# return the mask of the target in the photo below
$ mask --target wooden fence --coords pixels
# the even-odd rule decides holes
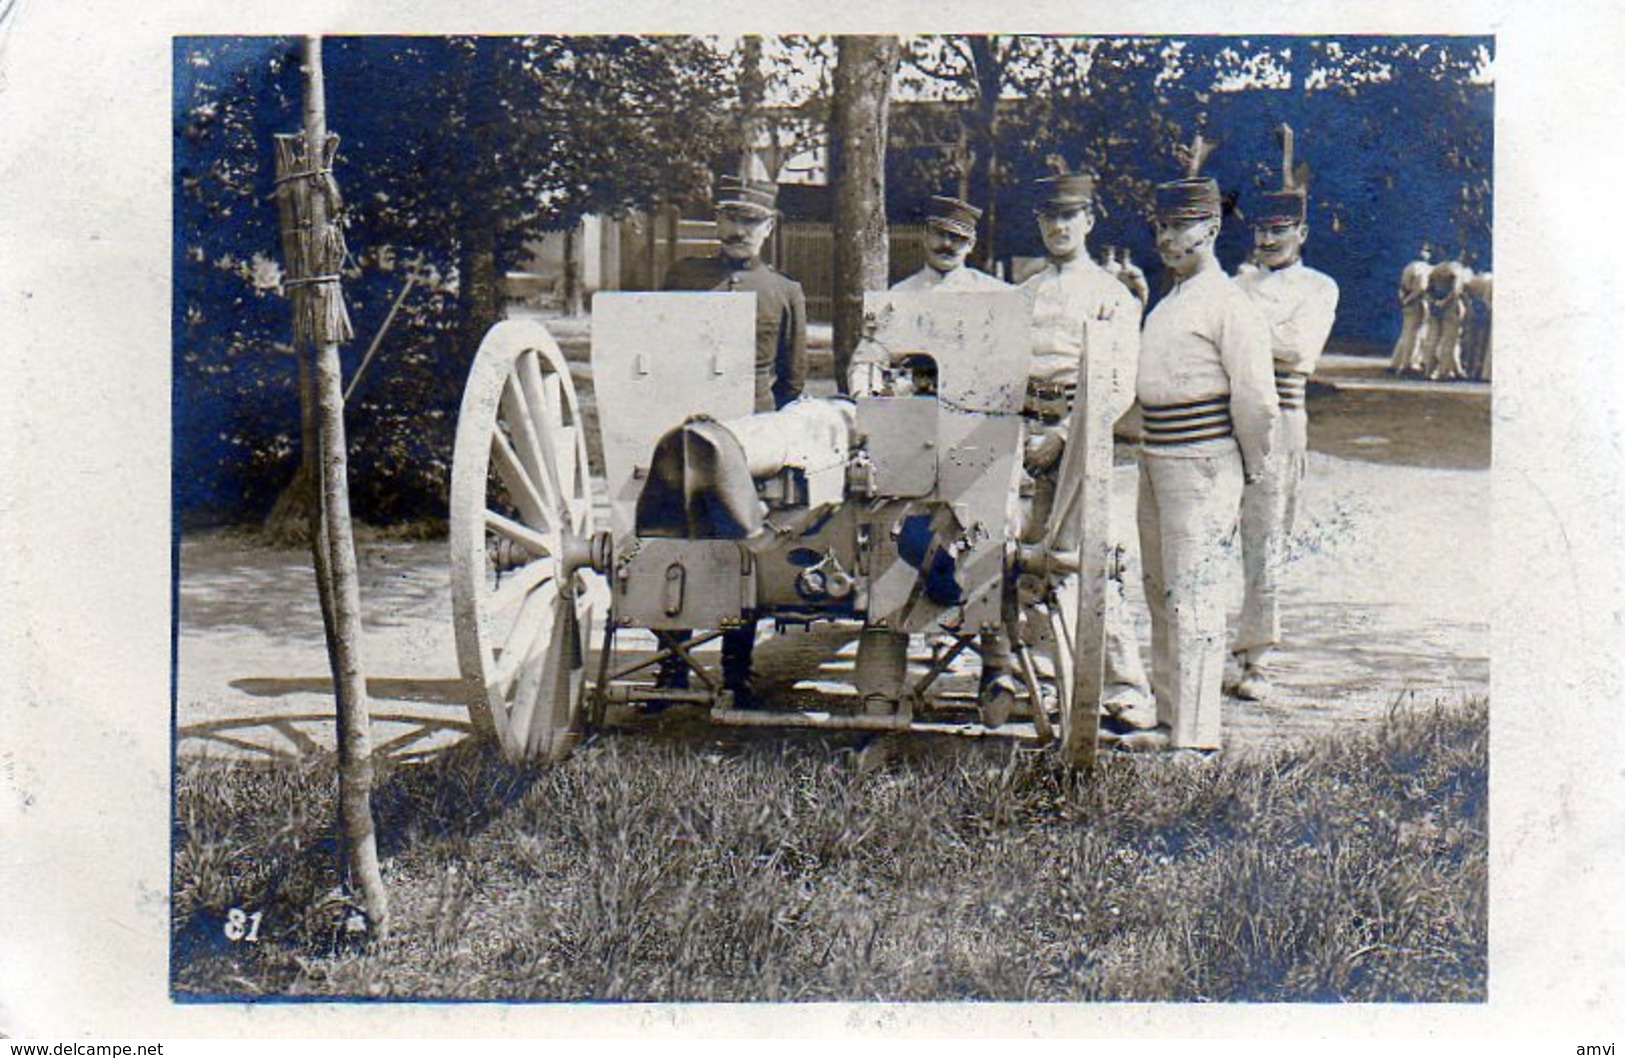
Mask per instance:
[[[605,289],[644,290],[659,290],[671,265],[681,257],[702,256],[717,252],[714,221],[680,218],[676,209],[668,208],[649,213],[635,213],[617,222],[619,243],[618,275],[613,284],[606,282]]]
[[[832,226],[817,222],[792,221],[784,224],[777,240],[778,268],[801,284],[805,293],[809,320],[829,323],[833,317],[834,271],[833,258],[834,240]],[[924,247],[925,229],[923,224],[892,224],[888,226],[889,243],[889,285],[915,272],[925,265]]]

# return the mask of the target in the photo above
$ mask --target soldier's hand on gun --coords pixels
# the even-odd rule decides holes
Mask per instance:
[[[1047,470],[1058,461],[1064,449],[1064,439],[1056,430],[1032,435],[1027,440],[1024,453],[1024,468],[1030,473],[1039,473]]]

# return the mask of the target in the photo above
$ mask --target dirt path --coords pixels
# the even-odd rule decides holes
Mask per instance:
[[[1225,740],[1232,751],[1264,747],[1336,726],[1369,723],[1406,695],[1426,703],[1488,692],[1487,621],[1488,589],[1478,547],[1489,540],[1488,393],[1385,387],[1378,381],[1349,384],[1311,404],[1314,422],[1308,494],[1287,572],[1283,617],[1287,637],[1274,700],[1261,704],[1226,701]],[[332,745],[331,705],[320,621],[306,552],[252,546],[233,533],[185,538],[180,555],[177,715],[178,753],[193,754],[297,753]],[[429,750],[460,737],[464,721],[451,628],[449,574],[444,541],[364,543],[359,556],[378,744],[397,754]],[[801,684],[842,681],[850,668],[853,628],[828,627],[763,638],[757,668],[781,693]],[[1132,518],[1134,470],[1120,466],[1115,482],[1118,512]],[[1150,635],[1138,584],[1130,584],[1144,645]]]

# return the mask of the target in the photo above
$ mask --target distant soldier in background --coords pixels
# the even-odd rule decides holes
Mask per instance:
[[[1099,263],[1104,272],[1123,283],[1141,304],[1142,310],[1149,298],[1149,285],[1144,272],[1133,261],[1129,248],[1108,245],[1104,249],[1103,255]]]
[[[1419,373],[1421,369],[1427,319],[1426,290],[1432,267],[1430,246],[1423,243],[1418,259],[1407,264],[1401,272],[1398,294],[1402,313],[1402,329],[1393,351],[1389,372],[1398,375]]]
[[[1492,274],[1488,272],[1475,272],[1465,283],[1464,289],[1468,302],[1468,313],[1463,336],[1463,367],[1468,377],[1479,381],[1489,381],[1491,377],[1492,357]]]
[[[1238,522],[1244,481],[1262,476],[1279,412],[1271,361],[1269,328],[1248,296],[1223,271],[1215,255],[1222,205],[1216,182],[1196,176],[1205,152],[1200,137],[1187,158],[1187,178],[1158,186],[1156,193],[1156,246],[1174,285],[1145,319],[1136,387],[1144,422],[1138,515],[1146,597],[1151,612],[1153,648],[1152,677],[1159,727],[1123,737],[1120,748],[1214,750],[1220,746],[1225,636],[1225,580],[1230,547]]]
[[[1241,674],[1234,693],[1246,700],[1263,700],[1270,692],[1270,660],[1281,639],[1278,590],[1285,549],[1296,519],[1299,492],[1307,464],[1306,384],[1322,353],[1333,324],[1339,296],[1338,286],[1330,277],[1301,263],[1308,232],[1305,188],[1294,183],[1288,145],[1282,190],[1260,194],[1251,211],[1257,267],[1235,280],[1268,322],[1280,416],[1273,445],[1259,477],[1244,487],[1240,524],[1246,590],[1233,647]],[[1283,127],[1289,144],[1291,131]]]
[[[1460,356],[1461,328],[1467,312],[1465,285],[1471,272],[1459,261],[1446,261],[1434,266],[1429,274],[1426,291],[1428,318],[1423,373],[1430,380],[1457,380],[1464,377]]]
[[[1149,299],[1149,283],[1144,271],[1133,261],[1129,247],[1118,247],[1115,268],[1109,271],[1129,289],[1141,306],[1142,312]]]

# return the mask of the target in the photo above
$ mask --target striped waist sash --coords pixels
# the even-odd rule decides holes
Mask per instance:
[[[1143,443],[1148,446],[1167,446],[1187,444],[1232,436],[1233,431],[1228,395],[1168,405],[1141,405],[1144,431]]]
[[[1280,408],[1290,410],[1304,410],[1306,400],[1307,375],[1302,372],[1275,370],[1275,382]]]

